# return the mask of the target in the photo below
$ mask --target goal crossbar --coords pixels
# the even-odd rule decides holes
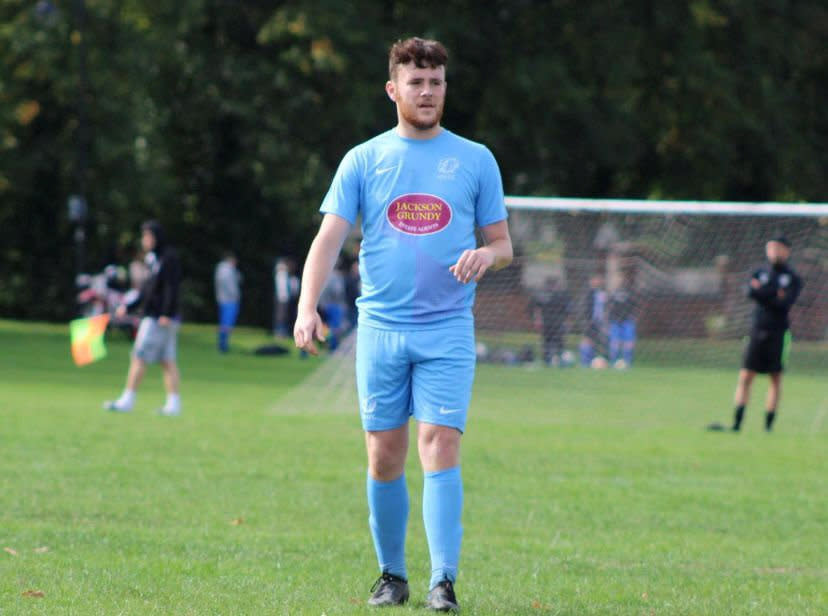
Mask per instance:
[[[738,202],[684,201],[652,200],[560,198],[544,197],[508,196],[504,199],[508,208],[529,210],[534,209],[554,211],[579,211],[633,213],[668,214],[746,215],[774,216],[828,217],[828,203]]]

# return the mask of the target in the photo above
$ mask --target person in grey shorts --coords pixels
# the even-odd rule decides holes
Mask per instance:
[[[161,326],[156,318],[145,316],[141,320],[136,337],[132,355],[145,363],[168,362],[176,363],[177,347],[177,336],[179,325],[178,320],[173,320],[166,326]]]
[[[146,254],[145,260],[150,274],[130,303],[119,306],[115,313],[122,317],[130,307],[138,306],[143,314],[135,340],[125,389],[118,399],[104,403],[104,409],[117,412],[130,412],[134,405],[137,391],[145,372],[147,364],[158,362],[162,368],[166,393],[166,402],[158,411],[163,415],[172,416],[180,414],[181,406],[179,391],[180,378],[177,363],[177,336],[180,322],[179,311],[179,290],[181,275],[180,263],[176,251],[167,244],[163,229],[158,221],[147,221],[142,226],[141,245]]]

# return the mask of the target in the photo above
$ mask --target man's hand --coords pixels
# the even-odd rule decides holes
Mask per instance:
[[[751,288],[755,289],[759,289],[761,285],[760,281],[756,278],[751,278],[750,283]]]
[[[121,318],[125,317],[127,313],[127,306],[122,304],[117,307],[115,311],[115,316],[120,319]]]
[[[158,324],[163,327],[166,327],[170,325],[171,321],[170,317],[164,316],[160,316],[158,319]]]
[[[455,265],[450,266],[449,270],[461,284],[465,284],[472,280],[479,282],[487,270],[493,266],[495,262],[495,256],[492,250],[485,246],[474,250],[466,250],[463,252]]]
[[[323,323],[318,311],[314,310],[308,310],[299,312],[294,328],[294,339],[296,347],[317,356],[319,352],[314,340],[314,338],[322,343],[325,339]]]

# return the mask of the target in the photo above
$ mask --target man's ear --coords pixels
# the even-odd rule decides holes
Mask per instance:
[[[396,102],[396,90],[395,85],[393,81],[390,80],[385,83],[385,90],[387,94],[391,101]]]

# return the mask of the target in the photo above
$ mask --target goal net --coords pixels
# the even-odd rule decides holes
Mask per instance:
[[[477,288],[475,314],[479,362],[581,369],[612,367],[633,369],[637,366],[680,366],[734,369],[739,365],[744,336],[748,335],[753,304],[745,295],[751,273],[766,263],[765,244],[772,237],[785,236],[792,246],[791,264],[804,280],[804,289],[791,312],[792,334],[796,342],[790,365],[800,371],[824,371],[828,355],[828,204],[732,203],[506,197],[515,256],[512,266],[486,275]],[[353,331],[310,376],[278,403],[278,412],[354,412],[357,402],[354,382]]]
[[[795,364],[814,367],[828,358],[828,204],[731,203],[507,197],[516,259],[511,267],[486,277],[478,287],[475,311],[481,360],[514,363],[541,361],[561,366],[626,367],[637,364],[673,364],[734,367],[738,364],[742,341],[749,331],[753,302],[745,295],[751,274],[766,262],[765,243],[773,237],[785,236],[793,248],[790,262],[806,284],[791,313],[792,333],[797,345]]]

